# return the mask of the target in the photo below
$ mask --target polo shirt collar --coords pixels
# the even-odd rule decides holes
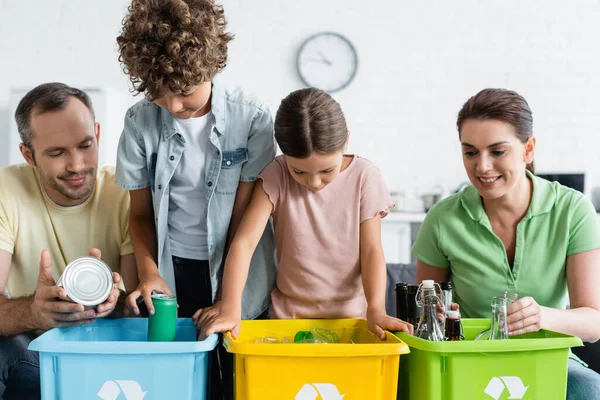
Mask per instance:
[[[525,218],[530,218],[550,212],[556,201],[556,193],[551,182],[536,176],[528,170],[526,172],[527,176],[533,183],[533,193],[530,205]],[[481,198],[477,190],[472,185],[463,190],[460,200],[462,206],[473,220],[477,221],[481,221],[485,214]]]

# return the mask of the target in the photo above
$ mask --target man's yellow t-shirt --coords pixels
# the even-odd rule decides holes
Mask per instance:
[[[41,186],[36,170],[27,164],[21,164],[0,169],[0,250],[4,250],[12,254],[12,261],[8,279],[8,293],[12,298],[32,294],[36,289],[39,272],[40,253],[44,249],[48,249],[52,256],[52,272],[56,281],[68,263],[81,256],[87,256],[90,248],[97,248],[101,250],[102,258],[114,271],[119,272],[120,257],[133,252],[128,227],[129,205],[129,193],[114,183],[114,167],[99,167],[93,194],[84,204],[72,207],[62,207],[55,204],[47,197]]]

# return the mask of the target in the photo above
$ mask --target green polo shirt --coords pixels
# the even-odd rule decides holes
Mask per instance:
[[[515,257],[512,270],[509,265],[503,243],[494,233],[477,190],[471,186],[435,205],[427,214],[412,248],[413,254],[422,261],[434,267],[450,268],[454,289],[454,301],[460,304],[462,316],[466,318],[491,318],[491,297],[502,295],[506,289],[516,292],[520,297],[531,296],[541,305],[564,310],[567,303],[566,258],[573,254],[600,248],[600,227],[597,214],[592,205],[580,192],[535,176],[528,172],[528,178],[533,181],[533,195],[527,214],[517,225]]]

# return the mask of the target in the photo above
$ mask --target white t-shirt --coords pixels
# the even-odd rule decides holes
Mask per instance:
[[[175,126],[185,141],[185,149],[178,164],[170,183],[170,199],[168,221],[171,249],[173,255],[183,258],[202,260],[208,260],[205,190],[205,168],[206,150],[208,146],[210,134],[214,120],[213,114],[210,112],[204,116],[182,120],[175,118]]]

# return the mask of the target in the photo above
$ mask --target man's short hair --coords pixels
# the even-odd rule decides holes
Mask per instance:
[[[40,84],[30,91],[22,98],[17,107],[15,114],[15,119],[20,137],[23,144],[33,151],[31,144],[33,134],[30,124],[31,118],[34,114],[39,115],[48,112],[62,110],[66,107],[71,97],[78,99],[90,110],[93,120],[95,120],[95,115],[90,97],[83,91],[79,89],[71,87],[63,83],[56,82]]]

